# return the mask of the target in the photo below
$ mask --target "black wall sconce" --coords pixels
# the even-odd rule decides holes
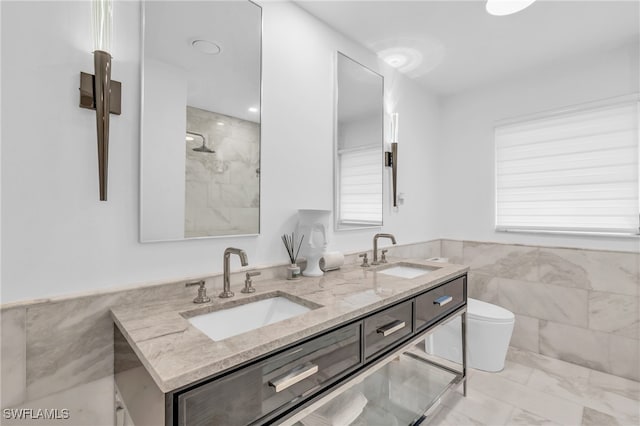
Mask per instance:
[[[393,202],[393,206],[397,208],[397,173],[398,165],[397,167],[398,155],[398,113],[392,113],[391,132],[391,152],[387,151],[385,153],[385,167],[392,167],[392,182]]]
[[[100,200],[107,201],[107,195],[109,138],[109,131],[110,113],[121,115],[121,83],[111,80],[111,42],[113,7],[111,0],[96,0],[92,1],[93,15],[94,61],[95,75],[80,72],[80,108],[96,109],[97,138]]]

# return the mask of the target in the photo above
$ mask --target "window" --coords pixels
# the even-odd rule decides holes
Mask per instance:
[[[495,129],[496,165],[496,229],[506,231],[512,230],[553,231],[625,234],[638,234],[640,228],[638,102],[636,96],[634,100],[584,109],[558,112],[526,121],[500,126]]]
[[[338,193],[339,201],[339,224],[345,225],[380,225],[382,221],[382,175],[381,170],[382,164],[381,151],[380,147],[370,147],[363,149],[346,149],[338,151],[339,172]]]

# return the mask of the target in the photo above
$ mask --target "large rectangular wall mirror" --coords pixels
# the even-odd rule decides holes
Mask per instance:
[[[143,31],[142,70],[140,237],[143,242],[258,234],[260,219],[261,47],[262,8],[249,1],[142,1]]]
[[[384,94],[383,77],[361,64],[339,52],[337,56],[336,89],[336,103],[334,161],[334,208],[335,226],[337,230],[371,227],[380,227],[383,223],[383,100]]]

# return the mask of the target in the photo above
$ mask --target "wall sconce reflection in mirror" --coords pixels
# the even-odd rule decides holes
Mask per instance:
[[[392,168],[392,182],[393,202],[393,206],[397,207],[398,203],[397,202],[398,199],[397,194],[397,169],[398,147],[398,113],[392,113],[391,130],[391,152],[385,152],[385,166]]]
[[[113,7],[111,0],[93,0],[92,5],[92,20],[94,48],[94,63],[95,75],[80,72],[80,108],[96,109],[97,138],[100,200],[106,202],[107,196],[108,157],[109,143],[109,123],[110,113],[121,115],[121,82],[111,81],[111,42]]]

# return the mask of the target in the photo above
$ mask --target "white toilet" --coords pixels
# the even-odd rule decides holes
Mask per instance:
[[[474,299],[468,297],[467,304],[467,366],[473,368],[491,372],[501,371],[504,367],[506,355],[514,326],[515,320],[514,314],[508,310],[492,304]],[[461,317],[457,318],[440,327],[433,333],[426,337],[425,346],[428,353],[459,363],[462,363],[461,334]]]

